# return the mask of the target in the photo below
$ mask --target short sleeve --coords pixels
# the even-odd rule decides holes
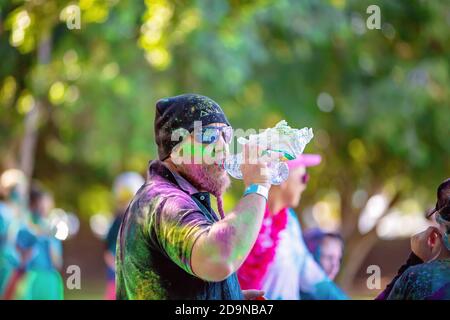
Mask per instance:
[[[201,235],[209,230],[213,222],[207,219],[195,202],[187,194],[181,193],[179,195],[167,197],[161,201],[158,207],[154,218],[149,228],[153,228],[154,234],[161,248],[173,262],[190,274],[195,276],[192,270],[191,262],[192,250],[196,241]]]

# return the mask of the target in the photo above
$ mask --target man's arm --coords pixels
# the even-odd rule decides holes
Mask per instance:
[[[240,267],[249,253],[255,242],[261,226],[264,214],[266,204],[266,200],[260,195],[256,194],[249,194],[240,200],[234,211],[230,213],[222,220],[212,225],[209,231],[204,233],[198,238],[193,247],[191,260],[192,270],[197,276],[207,281],[220,281],[228,277]]]
[[[241,199],[233,211],[227,215],[224,219],[212,225],[208,232],[203,233],[194,244],[192,251],[191,264],[193,273],[200,278],[209,281],[222,281],[236,271],[245,260],[247,256],[250,252],[256,240],[262,224],[267,200],[262,196],[258,194],[249,194]],[[251,147],[246,146],[244,152],[245,163],[240,166],[243,177],[245,187],[255,184],[270,188],[270,178],[268,172],[267,161],[251,164],[250,157],[255,150],[250,150]]]

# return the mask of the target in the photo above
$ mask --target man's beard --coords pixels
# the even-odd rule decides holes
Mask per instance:
[[[195,187],[199,190],[204,190],[212,194],[217,197],[220,197],[228,188],[230,184],[230,179],[226,173],[216,165],[189,164],[185,164],[180,166],[181,174]]]

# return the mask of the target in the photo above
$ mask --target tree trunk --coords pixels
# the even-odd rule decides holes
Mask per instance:
[[[24,119],[24,135],[21,146],[20,153],[20,167],[30,182],[33,175],[34,168],[35,152],[38,136],[39,119],[45,102],[36,99],[33,107],[26,115]],[[50,32],[43,33],[43,35],[39,43],[38,52],[38,64],[46,64],[50,62],[51,56],[51,39]]]
[[[348,244],[345,249],[349,253],[346,258],[345,267],[339,279],[339,284],[346,290],[350,290],[352,287],[354,279],[356,275],[360,269],[365,259],[377,242],[378,241],[378,237],[376,233],[376,227],[368,233],[363,236],[358,233],[354,237],[350,238]]]
[[[344,267],[338,282],[345,290],[351,289],[353,284],[354,279],[357,273],[360,269],[365,259],[370,252],[379,240],[376,231],[376,227],[378,223],[391,209],[399,200],[402,197],[398,191],[393,197],[373,228],[373,229],[366,234],[362,235],[359,232],[357,228],[353,233],[346,241],[345,251],[349,253],[344,258]]]

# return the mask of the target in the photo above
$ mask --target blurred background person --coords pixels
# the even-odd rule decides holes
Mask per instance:
[[[305,232],[304,239],[308,249],[312,254],[315,260],[322,268],[331,280],[335,279],[340,270],[344,247],[344,242],[340,234],[331,232],[324,232],[318,228],[314,228]]]
[[[9,206],[6,201],[6,191],[0,183],[0,297],[4,296],[3,295],[6,283],[13,269],[13,264],[10,260],[8,251],[12,248],[11,247],[8,242],[8,228],[11,222],[13,215],[12,209]]]
[[[314,299],[347,299],[346,294],[332,282],[308,250],[302,236],[301,224],[292,208],[298,206],[303,192],[306,188],[309,176],[305,168],[318,165],[321,161],[320,155],[304,154],[294,160],[288,161],[290,171],[288,179],[279,186],[273,186],[270,192],[263,223],[255,245],[244,263],[238,271],[238,276],[242,289],[260,289],[265,291],[264,296],[269,299],[296,300],[301,299],[300,292],[308,292],[310,297]]]
[[[344,242],[340,234],[336,233],[322,231],[318,228],[314,228],[304,233],[304,239],[308,249],[313,255],[314,259],[322,268],[330,280],[334,280],[339,272],[341,265],[344,247]],[[308,292],[301,292],[301,297],[306,300],[314,297],[310,297]]]
[[[36,300],[62,300],[64,295],[63,282],[59,271],[62,267],[62,242],[55,237],[55,230],[52,229],[49,222],[49,215],[54,206],[53,196],[35,183],[31,188],[29,198],[29,218],[19,231],[17,238],[17,244],[35,242],[29,250],[25,267],[25,274],[20,280],[17,285],[15,299]]]
[[[440,227],[430,227],[426,230],[412,237],[411,242],[411,250],[424,262],[408,268],[396,281],[387,299],[392,300],[450,300],[450,206],[447,206],[436,212],[436,221]]]
[[[393,279],[381,293],[376,298],[376,300],[395,299],[450,299],[450,280],[447,272],[438,275],[439,270],[448,262],[447,251],[450,250],[449,240],[450,220],[449,210],[450,202],[450,177],[441,183],[437,189],[437,201],[435,207],[427,213],[428,219],[434,215],[436,227],[431,227],[424,231],[415,235],[411,239],[411,251],[406,263],[401,266]],[[426,262],[430,262],[434,260],[441,260],[430,265],[418,267]],[[410,293],[405,292],[407,286],[409,286]],[[412,270],[417,270],[417,278]],[[396,286],[396,293],[392,292]],[[396,283],[402,279],[398,285]],[[434,290],[434,293],[429,293]]]
[[[105,299],[110,300],[115,300],[115,265],[116,243],[118,234],[123,216],[130,202],[138,190],[145,182],[144,178],[139,174],[135,172],[126,172],[119,175],[115,180],[113,186],[113,192],[115,200],[116,210],[114,219],[110,227],[105,240],[106,247],[104,255],[107,271],[107,284],[105,296]]]
[[[0,296],[4,299],[12,299],[17,282],[23,274],[22,267],[27,260],[26,250],[22,250],[21,245],[29,245],[24,243],[17,244],[17,236],[24,222],[24,218],[27,214],[27,208],[28,198],[27,194],[28,182],[23,172],[17,169],[7,169],[0,177],[0,186],[3,199],[0,203]]]

